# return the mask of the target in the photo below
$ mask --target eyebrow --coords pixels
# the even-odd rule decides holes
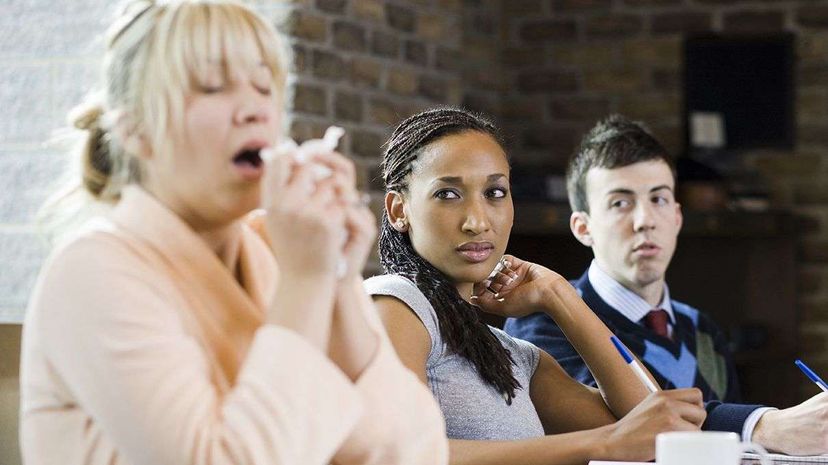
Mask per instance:
[[[633,190],[625,188],[618,188],[608,191],[605,195],[607,196],[615,194],[634,195],[635,193]],[[671,192],[674,190],[670,186],[665,184],[666,185],[661,185],[651,188],[647,193],[653,193],[662,190],[667,190]]]
[[[444,182],[450,184],[462,184],[463,180],[462,176],[445,176],[436,179],[436,181]],[[487,176],[487,181],[493,181],[497,180],[501,178],[505,178],[507,176],[504,174],[498,173]]]

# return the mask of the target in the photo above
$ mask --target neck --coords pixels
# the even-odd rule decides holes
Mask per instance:
[[[183,221],[195,232],[233,273],[237,275],[238,254],[240,245],[239,240],[240,229],[238,220],[218,225],[207,220],[184,202],[177,201],[177,199],[168,195],[164,195],[147,182],[142,187]]]
[[[465,301],[470,302],[470,296],[472,295],[474,283],[456,283],[455,286],[460,295]]]
[[[663,297],[664,283],[664,279],[659,279],[661,280],[642,286],[628,287],[654,308],[660,304]]]

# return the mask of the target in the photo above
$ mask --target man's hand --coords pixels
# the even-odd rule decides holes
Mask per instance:
[[[821,393],[800,404],[784,410],[769,411],[762,415],[754,430],[752,439],[770,451],[779,452],[790,455],[818,455],[828,453],[828,393]]]

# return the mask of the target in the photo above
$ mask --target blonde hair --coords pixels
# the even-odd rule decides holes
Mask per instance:
[[[230,71],[245,63],[240,61],[248,58],[237,53],[238,45],[253,42],[257,48],[263,65],[271,69],[274,95],[283,95],[287,71],[288,55],[283,42],[271,26],[247,7],[230,0],[132,0],[125,5],[120,16],[107,31],[103,86],[70,113],[70,125],[86,132],[81,148],[81,180],[79,188],[94,199],[110,203],[117,201],[125,184],[141,182],[141,167],[136,154],[127,150],[129,138],[136,137],[156,150],[168,148],[173,134],[180,129],[185,96],[197,89],[207,66],[221,64],[226,80]],[[52,199],[49,204],[58,204],[60,200]],[[65,198],[69,195],[65,192],[57,197]]]

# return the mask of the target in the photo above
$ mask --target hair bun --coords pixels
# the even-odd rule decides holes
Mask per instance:
[[[70,115],[71,124],[78,129],[90,131],[100,129],[100,122],[105,110],[98,104],[88,104],[86,105],[81,105],[73,110]]]

